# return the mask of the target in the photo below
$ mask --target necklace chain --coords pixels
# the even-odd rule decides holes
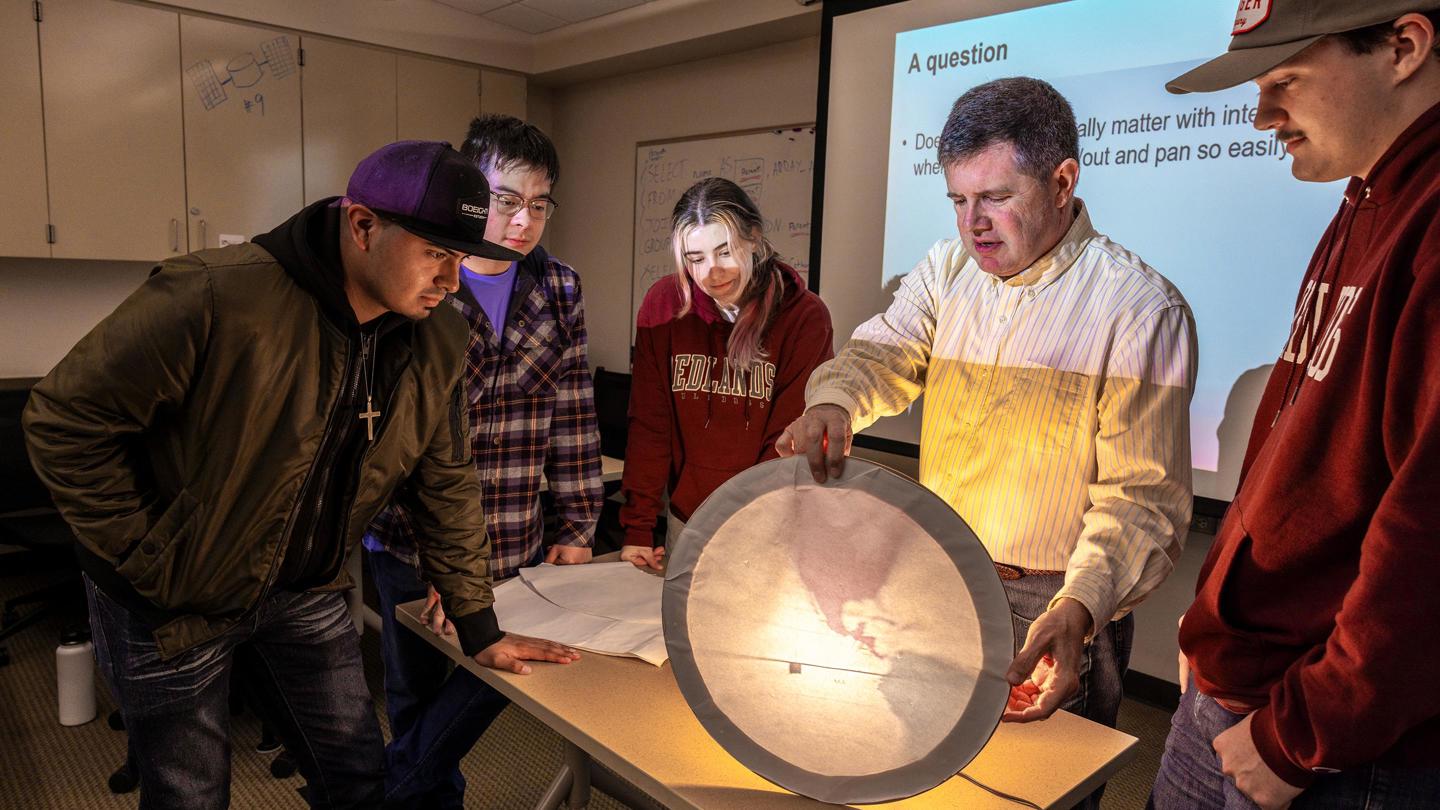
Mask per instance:
[[[373,384],[375,380],[376,366],[376,354],[373,345],[373,335],[362,335],[361,356],[360,360],[362,377],[366,388],[367,404],[373,395]],[[369,360],[368,369],[365,363]]]
[[[366,388],[366,408],[358,417],[366,422],[367,441],[374,441],[374,419],[381,417],[381,413],[373,407],[373,385],[376,374],[376,353],[373,345],[374,335],[362,335],[360,366],[360,372]],[[366,362],[367,358],[370,362],[367,368]]]

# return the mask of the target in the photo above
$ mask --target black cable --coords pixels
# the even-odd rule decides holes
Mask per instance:
[[[974,785],[991,794],[998,797],[1021,805],[1036,810],[1044,810],[1039,805],[1027,800],[992,788],[982,783],[960,771],[957,775]]]

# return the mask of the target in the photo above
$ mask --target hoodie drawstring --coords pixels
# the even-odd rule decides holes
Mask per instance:
[[[1361,200],[1369,197],[1370,189],[1367,185],[1358,190],[1354,201],[1347,194],[1342,205],[1343,233],[1337,228],[1337,234],[1327,244],[1321,261],[1316,268],[1314,290],[1302,304],[1302,309],[1297,326],[1290,339],[1298,333],[1307,349],[1306,355],[1296,359],[1289,370],[1279,406],[1272,420],[1271,427],[1275,425],[1284,409],[1297,401],[1307,375],[1302,373],[1296,383],[1295,376],[1300,366],[1309,360],[1309,352],[1317,349],[1312,342],[1323,338],[1322,330],[1316,329],[1312,337],[1309,333],[1312,322],[1319,326],[1317,309],[1322,305],[1319,298],[1328,279],[1332,280],[1338,276],[1346,254]],[[1331,255],[1338,244],[1339,253],[1331,263]],[[1331,314],[1331,321],[1340,314],[1337,306]],[[1309,274],[1302,283],[1302,291],[1309,278]],[[1334,325],[1327,322],[1326,327]]]

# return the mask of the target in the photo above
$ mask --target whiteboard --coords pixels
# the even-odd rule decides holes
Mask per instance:
[[[709,176],[722,176],[739,184],[757,204],[765,221],[764,231],[783,261],[795,267],[808,282],[811,200],[814,163],[815,129],[810,124],[637,144],[635,222],[632,271],[631,334],[633,344],[635,318],[646,292],[656,281],[675,271],[670,239],[671,212],[679,198],[695,182]]]

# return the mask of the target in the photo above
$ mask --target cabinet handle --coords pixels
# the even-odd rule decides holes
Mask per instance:
[[[178,219],[172,218],[170,222],[171,228],[171,240],[172,244],[171,251],[177,254],[179,250],[178,227]]]
[[[202,218],[199,222],[200,250],[207,247],[206,232],[206,221]]]

